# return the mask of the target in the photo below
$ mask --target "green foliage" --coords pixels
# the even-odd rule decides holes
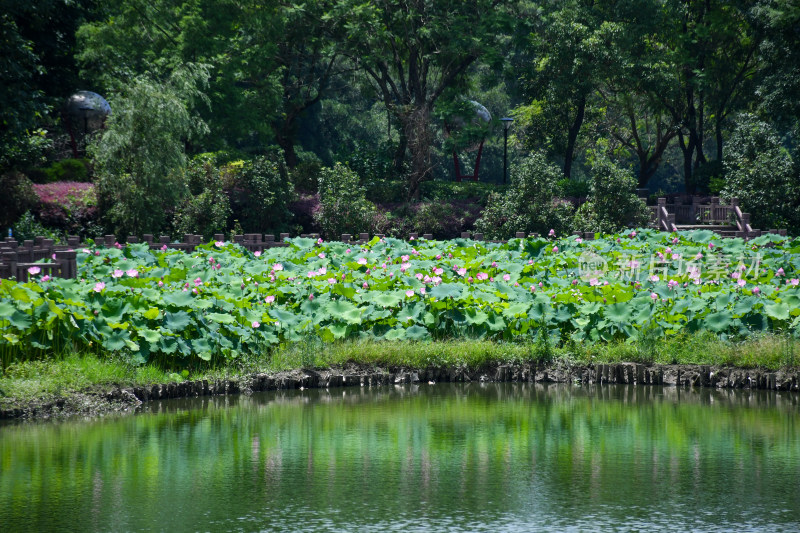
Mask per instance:
[[[580,207],[575,215],[574,222],[575,229],[582,231],[590,231],[610,234],[629,226],[638,227],[646,226],[649,221],[649,215],[645,202],[636,196],[635,191],[637,182],[630,172],[617,166],[607,159],[601,159],[593,166],[591,174],[591,187],[588,201]]]
[[[54,162],[48,167],[36,173],[41,179],[33,179],[38,183],[50,183],[59,181],[82,182],[89,182],[89,166],[90,162],[86,159],[65,159],[65,160]],[[30,174],[35,178],[34,173]]]
[[[562,179],[558,181],[558,186],[561,192],[564,197],[575,197],[580,198],[589,196],[591,188],[590,182],[574,179]]]
[[[726,200],[735,197],[739,198],[742,211],[751,213],[751,226],[762,229],[797,227],[800,223],[798,208],[800,204],[800,182],[798,178],[798,167],[787,150],[783,148],[776,132],[771,126],[752,115],[743,115],[739,119],[736,129],[728,142],[724,165],[727,176],[726,185],[721,194]]]
[[[26,211],[14,224],[12,229],[14,237],[20,242],[27,240],[32,240],[37,237],[42,236],[46,238],[52,239],[57,242],[62,240],[63,234],[56,233],[51,229],[49,229],[42,225],[30,211]]]
[[[558,355],[558,346],[632,342],[620,357],[659,361],[684,355],[656,350],[657,340],[701,331],[724,340],[774,333],[799,338],[800,330],[800,241],[772,234],[748,241],[719,238],[709,231],[685,232],[676,236],[651,230],[590,240],[530,238],[496,242],[376,239],[357,247],[305,238],[291,239],[288,246],[266,249],[257,256],[239,246],[222,243],[203,245],[191,253],[151,249],[145,244],[78,250],[78,279],[47,279],[32,271],[30,282],[0,281],[0,357],[6,363],[86,350],[114,353],[131,361],[157,361],[172,368],[235,360],[243,353],[267,350],[299,342],[305,344],[306,362],[320,341],[327,344],[343,339],[382,340],[467,339],[505,341],[534,345],[533,355],[540,359]],[[791,358],[780,348],[777,363]],[[650,261],[657,265],[656,276],[645,267]],[[698,268],[688,271],[686,257]]]
[[[36,205],[38,199],[34,191],[32,182],[23,174],[17,171],[6,171],[0,175],[0,215],[0,228],[9,228],[22,214],[31,209]]]
[[[118,234],[158,233],[164,230],[171,214],[188,193],[183,173],[186,163],[184,149],[186,141],[207,130],[206,125],[190,112],[196,100],[203,97],[198,87],[203,85],[208,74],[203,66],[187,65],[185,69],[176,70],[165,83],[142,77],[132,81],[118,97],[112,99],[113,113],[107,123],[107,128],[90,148],[95,160],[99,207],[108,227]]]
[[[315,219],[320,226],[323,234],[328,239],[338,239],[342,233],[348,233],[356,235],[361,232],[371,232],[376,209],[374,205],[366,199],[365,190],[360,184],[360,180],[357,174],[346,166],[337,162],[333,167],[325,167],[319,172],[320,209],[315,215]]]
[[[541,153],[535,153],[511,168],[511,187],[503,194],[492,194],[482,216],[476,223],[476,230],[491,238],[503,239],[512,237],[518,231],[546,234],[552,229],[561,234],[568,230],[572,211],[571,206],[557,200],[560,193],[558,182],[563,176],[560,169],[547,161],[546,157]]]
[[[226,185],[234,218],[238,219],[245,232],[263,232],[279,233],[289,228],[292,215],[287,207],[295,194],[283,159],[274,151],[270,156],[260,156],[244,163],[241,170],[233,175]]]
[[[227,222],[231,212],[230,203],[228,197],[223,190],[222,181],[212,157],[200,157],[194,159],[187,168],[187,181],[191,194],[176,211],[173,223],[175,231],[178,235],[187,234],[201,234],[208,238],[217,233],[223,233],[227,227]]]

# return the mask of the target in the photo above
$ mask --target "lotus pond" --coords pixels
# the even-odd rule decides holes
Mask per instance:
[[[544,336],[553,342],[601,342],[667,336],[680,332],[710,331],[727,340],[767,331],[799,336],[800,323],[800,240],[769,234],[750,241],[722,239],[708,230],[670,234],[647,229],[587,241],[576,237],[513,239],[504,244],[460,239],[445,241],[376,239],[362,245],[294,238],[287,245],[252,253],[233,243],[212,242],[191,253],[167,249],[151,250],[144,244],[83,248],[78,255],[78,279],[51,279],[32,268],[27,283],[4,280],[0,284],[0,352],[5,366],[17,359],[44,357],[61,351],[118,352],[135,361],[159,361],[168,366],[234,359],[243,352],[267,352],[273,347],[310,338],[331,342],[342,339],[411,340],[466,338],[527,342]]]
[[[797,394],[751,391],[685,390],[671,387],[551,386],[512,384],[437,385],[296,391],[152,403],[135,416],[69,422],[0,424],[0,523],[6,531],[522,531],[607,530],[797,531],[800,527],[800,414]]]

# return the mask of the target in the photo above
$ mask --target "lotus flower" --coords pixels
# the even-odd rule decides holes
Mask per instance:
[[[105,287],[105,283],[103,282],[97,282],[95,285],[93,290],[98,293],[102,291]]]
[[[30,275],[36,275],[40,273],[41,271],[40,267],[34,266],[33,267],[29,267],[27,270]]]
[[[270,304],[268,303],[273,303],[275,300],[275,296],[273,295],[267,295],[265,299],[265,303]]]

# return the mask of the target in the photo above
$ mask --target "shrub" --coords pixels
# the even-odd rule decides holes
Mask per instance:
[[[375,205],[368,201],[365,196],[365,190],[359,183],[359,176],[346,166],[337,162],[332,168],[328,167],[321,169],[319,176],[320,209],[315,213],[315,218],[321,229],[326,239],[338,239],[342,233],[357,234],[361,232],[371,232],[374,226],[373,221],[376,211]]]
[[[587,197],[590,191],[590,183],[586,181],[565,178],[558,181],[558,186],[561,191],[561,194],[565,197],[569,197],[582,198]]]
[[[23,174],[17,171],[8,171],[0,175],[0,215],[0,227],[5,230],[11,226],[22,214],[31,209],[36,205],[37,198],[30,180]]]
[[[63,241],[65,235],[61,232],[57,232],[42,225],[37,219],[32,212],[26,210],[13,225],[13,236],[20,242],[27,240],[32,240],[36,237],[44,237],[59,242]]]
[[[293,199],[294,191],[282,158],[274,153],[267,156],[260,156],[252,161],[230,163],[221,169],[227,194],[229,195],[233,218],[239,221],[245,232],[270,232],[278,233],[289,228],[292,216],[288,206]]]
[[[579,208],[574,218],[575,229],[582,231],[593,231],[603,233],[613,233],[629,226],[641,227],[647,225],[649,221],[649,213],[645,203],[635,193],[637,182],[632,173],[617,166],[609,160],[601,159],[592,167],[591,186],[588,201]]]
[[[66,159],[61,161],[55,162],[37,174],[40,179],[35,181],[42,183],[51,183],[60,181],[77,182],[86,182],[90,181],[89,174],[89,161],[85,159]]]
[[[738,123],[728,143],[723,164],[727,175],[726,185],[721,194],[726,201],[735,196],[739,198],[742,211],[751,213],[751,222],[754,227],[763,228],[794,228],[799,224],[798,206],[800,202],[800,188],[797,171],[790,155],[781,145],[778,135],[771,126],[751,115],[744,115],[739,118]]]
[[[513,236],[516,231],[534,232],[545,234],[552,228],[559,234],[567,232],[573,207],[557,201],[560,193],[558,182],[563,176],[560,169],[547,161],[543,154],[537,152],[511,168],[511,187],[503,194],[492,194],[482,215],[476,222],[476,230],[493,239],[505,239]]]
[[[95,238],[103,233],[102,228],[99,224],[98,217],[96,190],[94,185],[90,183],[72,182],[56,182],[47,184],[39,184],[32,186],[38,197],[36,212],[36,219],[46,226],[69,235],[75,234],[83,238]]]
[[[207,239],[216,233],[223,233],[226,229],[231,210],[228,197],[223,190],[223,182],[220,176],[220,171],[216,168],[213,155],[204,154],[193,159],[187,168],[186,178],[191,194],[177,209],[173,222],[175,232],[179,235],[190,233],[203,234]]]

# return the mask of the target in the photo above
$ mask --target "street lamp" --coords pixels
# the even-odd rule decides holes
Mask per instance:
[[[509,117],[504,117],[499,120],[503,123],[504,133],[504,156],[503,179],[503,184],[506,185],[507,167],[507,143],[508,131],[512,124],[514,119]]]

